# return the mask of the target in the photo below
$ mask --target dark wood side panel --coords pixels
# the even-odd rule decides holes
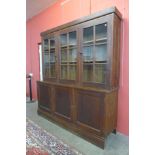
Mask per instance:
[[[50,85],[42,83],[37,83],[38,97],[38,103],[39,107],[47,111],[51,112],[52,110],[52,89]]]
[[[55,86],[55,113],[61,116],[66,118],[71,119],[71,89],[67,87],[63,87]]]
[[[95,92],[91,91],[87,91],[79,90],[78,89],[76,97],[77,111],[77,122],[78,124],[86,127],[90,127],[91,129],[95,128],[94,129],[100,130],[101,126],[101,122],[103,118],[103,95],[100,93]]]
[[[113,17],[113,59],[114,57],[112,64],[113,62],[112,67],[112,71],[111,76],[112,74],[112,79],[111,83],[112,87],[118,87],[119,85],[119,72],[120,74],[119,70],[120,66],[119,68],[120,64],[120,38],[121,32],[120,34],[121,26],[121,22],[119,18],[114,14]]]
[[[113,131],[115,128],[116,130],[117,124],[117,105],[118,95],[117,91],[109,93],[108,92],[105,96],[104,101],[104,114],[103,127],[104,135],[106,135]]]

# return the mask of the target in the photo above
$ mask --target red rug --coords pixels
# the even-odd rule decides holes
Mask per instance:
[[[49,153],[38,148],[33,147],[28,149],[27,150],[26,155],[49,155]]]
[[[28,119],[26,121],[26,155],[82,155],[82,153],[78,151],[74,148],[65,143],[57,137],[52,135],[40,127],[32,121]]]

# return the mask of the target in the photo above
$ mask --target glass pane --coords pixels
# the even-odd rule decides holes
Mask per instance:
[[[61,62],[66,62],[67,60],[67,48],[61,48]]]
[[[51,38],[50,41],[50,48],[54,48],[55,46],[55,42],[54,38]]]
[[[76,53],[76,48],[71,48],[73,49],[69,49],[69,61],[72,62],[76,62],[77,52]]]
[[[44,68],[44,75],[45,77],[49,77],[49,66],[47,64]]]
[[[93,41],[93,25],[92,27],[84,28],[83,35],[83,42],[88,42]]]
[[[67,45],[67,34],[61,34],[61,39],[60,37],[61,41],[61,45],[63,46]]]
[[[93,81],[93,64],[84,64],[83,67],[83,80],[86,81]]]
[[[50,53],[50,63],[54,63],[55,61],[55,50],[51,50]]]
[[[44,53],[44,64],[48,64],[49,62],[49,53]]]
[[[73,46],[77,44],[76,41],[77,43],[76,38],[76,31],[72,32],[70,32],[69,35],[69,45],[72,46]]]
[[[50,65],[50,73],[51,77],[55,77],[55,64],[51,64],[53,65]]]
[[[67,65],[61,65],[61,78],[63,79],[67,79]]]
[[[47,45],[48,43],[48,39],[44,39],[44,45]]]
[[[49,44],[48,39],[45,39],[44,42],[44,50],[48,50],[49,48]]]
[[[86,46],[88,47],[83,47],[83,53],[84,61],[92,61],[93,59],[93,46]]]
[[[75,80],[76,78],[76,65],[70,65],[69,68],[69,79],[71,80]]]
[[[50,53],[50,63],[54,63],[55,61],[55,54],[54,53]]]
[[[104,64],[96,64],[95,67],[95,82],[104,83],[105,82],[105,78],[104,74],[105,68]]]
[[[107,45],[106,44],[102,44],[100,45],[96,45],[95,47],[96,57],[96,61],[107,61]]]
[[[96,40],[103,40],[106,36],[107,38],[107,25],[105,22],[104,24],[100,24],[95,26]]]

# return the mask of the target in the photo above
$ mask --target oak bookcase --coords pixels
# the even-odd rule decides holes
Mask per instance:
[[[38,114],[44,116],[50,120],[55,122],[76,134],[103,148],[104,148],[104,140],[107,135],[112,132],[116,132],[117,120],[117,106],[119,82],[119,73],[120,51],[120,41],[121,19],[121,15],[115,6],[71,22],[46,31],[41,33],[42,43],[43,81],[37,81],[38,105]]]

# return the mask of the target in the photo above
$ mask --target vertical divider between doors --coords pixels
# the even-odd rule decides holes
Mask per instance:
[[[95,82],[95,58],[96,54],[95,45],[96,34],[95,33],[95,25],[93,25],[93,82]]]

